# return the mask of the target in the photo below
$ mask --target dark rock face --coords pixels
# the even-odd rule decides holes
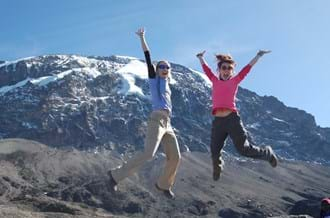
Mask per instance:
[[[297,214],[297,215],[301,214],[301,213],[310,215],[314,217],[318,217],[319,215],[318,211],[320,211],[320,201],[312,201],[312,202],[309,200],[302,200],[298,202],[297,202],[293,208],[291,209],[290,214]]]
[[[218,217],[223,217],[223,218],[227,217],[238,218],[247,218],[247,216],[238,212],[235,211],[229,208],[225,208],[225,209],[220,210],[218,214],[220,216]]]
[[[112,56],[108,57],[84,57],[72,55],[48,55],[22,60],[15,63],[3,63],[0,68],[0,138],[18,137],[36,140],[54,146],[71,146],[82,149],[100,147],[115,150],[121,153],[142,149],[144,141],[146,123],[151,107],[148,97],[149,93],[148,83],[145,78],[134,74],[139,70],[136,59]],[[240,88],[237,102],[242,119],[252,141],[259,145],[272,145],[279,155],[286,158],[329,163],[330,150],[326,148],[330,143],[330,128],[322,128],[317,126],[313,116],[299,109],[288,107],[271,95],[262,97],[248,90]],[[206,152],[209,150],[211,121],[211,106],[210,87],[200,74],[180,65],[172,63],[173,84],[171,83],[173,110],[172,123],[182,150],[186,150]],[[135,86],[140,89],[144,96],[136,92],[125,93],[125,89],[130,86],[128,76],[135,78]],[[131,66],[130,70],[135,71],[126,73],[116,72],[126,66]],[[233,146],[228,146],[224,149],[235,153]]]

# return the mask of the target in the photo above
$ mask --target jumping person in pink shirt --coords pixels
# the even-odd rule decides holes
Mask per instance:
[[[230,55],[224,55],[222,54],[216,55],[217,61],[217,70],[219,78],[214,74],[204,59],[205,51],[201,52],[196,55],[200,61],[203,70],[212,83],[212,100],[213,104],[212,109],[212,113],[215,117],[212,123],[211,138],[211,152],[213,167],[213,178],[215,181],[219,179],[224,163],[221,157],[221,151],[228,135],[230,136],[236,148],[241,155],[252,158],[268,161],[272,167],[277,167],[277,158],[274,152],[270,146],[267,146],[263,148],[256,146],[247,140],[247,133],[242,124],[235,102],[237,92],[239,83],[242,81],[249,72],[254,64],[265,54],[271,52],[269,51],[260,50],[254,58],[235,76],[234,73],[235,62]]]

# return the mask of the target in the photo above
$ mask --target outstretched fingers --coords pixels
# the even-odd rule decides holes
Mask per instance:
[[[199,58],[200,57],[203,57],[206,51],[205,50],[201,52],[195,55]]]
[[[259,56],[263,56],[263,55],[271,52],[271,50],[259,50],[257,54]]]
[[[136,32],[137,35],[141,37],[144,36],[145,33],[145,29],[142,27],[143,28],[139,28]]]

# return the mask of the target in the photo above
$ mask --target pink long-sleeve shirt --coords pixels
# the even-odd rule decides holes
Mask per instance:
[[[213,74],[211,69],[210,68],[207,64],[203,64],[202,66],[203,70],[209,79],[211,80],[213,88],[212,91],[212,100],[213,104],[212,107],[212,114],[214,115],[218,109],[228,109],[233,111],[237,111],[237,109],[235,101],[239,83],[242,81],[249,72],[250,71],[252,66],[248,64],[235,76],[225,81],[218,78]]]

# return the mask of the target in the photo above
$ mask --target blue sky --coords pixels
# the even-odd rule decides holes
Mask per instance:
[[[11,0],[1,0],[0,24],[2,28],[0,35],[0,60],[13,60],[25,57],[49,54],[73,54],[106,56],[116,54],[143,58],[139,41],[134,32],[141,26],[146,27],[146,37],[154,60],[165,59],[202,71],[195,56],[196,52],[207,50],[206,58],[211,66],[215,67],[214,54],[219,52],[230,53],[238,63],[237,68],[243,67],[256,53],[259,49],[271,49],[271,53],[261,59],[241,85],[260,95],[273,95],[288,106],[296,107],[314,115],[318,125],[330,128],[330,83],[330,27],[330,1],[326,0],[248,0],[225,1],[219,0],[141,0],[137,1],[129,0],[31,0],[27,1]]]

